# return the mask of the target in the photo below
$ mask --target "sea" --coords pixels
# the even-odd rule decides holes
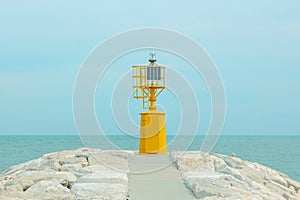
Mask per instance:
[[[246,160],[259,163],[287,174],[291,178],[300,182],[300,136],[286,136],[280,135],[256,136],[221,135],[216,144],[211,151],[217,153],[229,155],[234,152],[236,156],[244,160]],[[11,166],[37,158],[47,153],[89,146],[84,138],[80,137],[77,135],[4,135],[0,137],[0,172],[3,171]],[[103,141],[108,141],[115,146],[116,149],[137,150],[139,147],[139,142],[138,138],[122,135],[111,135],[102,140],[100,139],[94,140],[93,146],[102,149],[109,149],[112,147]],[[192,150],[199,151],[203,142],[204,136],[197,136],[194,137],[190,146],[182,149],[173,145],[171,150]],[[167,136],[168,144],[174,140],[174,136]],[[178,145],[182,138],[176,138]],[[184,144],[186,138],[182,140]]]

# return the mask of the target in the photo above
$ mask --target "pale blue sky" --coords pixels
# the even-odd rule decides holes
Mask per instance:
[[[142,27],[159,27],[173,29],[190,36],[205,48],[216,64],[223,79],[226,90],[227,100],[227,116],[223,134],[300,134],[300,1],[257,1],[146,1],[137,0],[125,1],[51,1],[41,0],[13,1],[0,2],[0,134],[76,134],[72,113],[72,97],[73,85],[80,66],[91,50],[106,39],[111,36],[130,29]],[[199,95],[203,100],[203,111],[210,110],[204,106],[208,106],[207,92]],[[118,130],[108,116],[107,120],[108,128],[112,133]],[[160,61],[165,64],[176,65],[173,60],[166,55],[165,60]],[[209,114],[203,113],[203,124],[209,123]],[[126,63],[139,64],[140,61],[126,59]],[[177,121],[170,117],[169,130],[173,131],[171,125]],[[162,98],[162,104],[166,99]]]

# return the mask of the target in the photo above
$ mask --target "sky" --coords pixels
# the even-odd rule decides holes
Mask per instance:
[[[225,86],[227,101],[227,111],[223,134],[256,135],[300,135],[300,1],[256,0],[248,1],[143,1],[139,0],[123,1],[78,1],[38,0],[18,1],[1,1],[0,12],[0,135],[27,134],[56,135],[77,134],[72,111],[72,93],[77,74],[81,65],[94,48],[112,36],[124,31],[146,27],[157,27],[175,30],[192,38],[204,48],[217,66]],[[120,134],[120,129],[116,126],[111,113],[109,98],[113,88],[106,87],[103,94],[100,90],[96,92],[96,112],[98,117],[104,119],[105,129],[110,134]],[[197,93],[197,97],[201,105],[201,120],[198,134],[204,134],[210,119],[210,106],[209,94],[201,77],[195,77],[190,70],[181,71],[193,83],[201,83],[201,87]],[[161,105],[165,105],[168,115],[167,128],[169,133],[176,132],[180,113],[176,96],[166,91],[161,98]],[[147,60],[147,51],[122,57],[111,66],[120,76],[130,70],[130,66]],[[158,56],[160,62],[180,70],[182,65],[189,65],[173,55],[161,52]],[[141,104],[131,99],[123,99],[129,103],[129,113],[134,122],[138,124],[138,114]],[[106,80],[111,80],[108,72]]]

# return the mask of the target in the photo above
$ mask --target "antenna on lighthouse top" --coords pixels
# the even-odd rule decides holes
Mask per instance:
[[[149,56],[150,54],[149,62],[154,63],[158,60],[156,60],[156,55],[155,51],[150,51]]]

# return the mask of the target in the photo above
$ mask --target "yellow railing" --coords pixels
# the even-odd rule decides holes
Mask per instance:
[[[133,97],[139,99],[137,98],[142,98],[143,100],[143,108],[147,108],[148,106],[149,98],[151,102],[155,101],[157,96],[164,90],[166,84],[165,75],[165,66],[161,66],[154,64],[155,65],[145,66],[132,66],[132,74],[133,86],[134,92]],[[155,80],[147,80],[147,67],[154,67],[152,66],[159,67],[160,69],[160,74],[161,75],[157,76]]]

